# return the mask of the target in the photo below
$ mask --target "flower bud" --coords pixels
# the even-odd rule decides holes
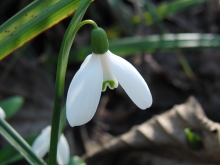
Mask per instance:
[[[100,55],[106,53],[109,49],[109,44],[107,35],[105,31],[101,28],[96,28],[92,30],[91,35],[91,41],[92,51],[94,54],[98,54]]]

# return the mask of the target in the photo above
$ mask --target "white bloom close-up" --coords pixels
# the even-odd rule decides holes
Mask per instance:
[[[42,158],[45,156],[49,149],[50,143],[51,126],[47,126],[47,127],[43,129],[41,133],[35,140],[32,145],[32,148],[36,155]],[[70,153],[69,145],[68,144],[67,140],[63,134],[62,133],[58,142],[57,153],[57,161],[59,165],[67,165],[69,161]]]
[[[150,107],[152,103],[152,98],[151,93],[145,81],[138,71],[129,62],[122,58],[108,51],[103,54],[92,54],[87,57],[82,64],[80,68],[75,75],[72,80],[68,91],[67,98],[66,107],[67,119],[69,123],[72,127],[84,124],[91,120],[95,113],[99,103],[101,92],[106,90],[107,86],[111,89],[117,88],[119,83],[125,91],[133,102],[141,109],[145,109]]]
[[[6,115],[3,109],[0,107],[0,117],[1,119],[5,119]]]

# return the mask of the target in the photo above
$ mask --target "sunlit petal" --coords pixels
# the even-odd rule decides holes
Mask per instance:
[[[67,140],[63,134],[60,137],[58,144],[57,155],[57,161],[59,165],[67,165],[69,161],[70,153],[69,145],[68,144]]]
[[[98,106],[99,101],[101,94],[102,85],[103,77],[101,62],[100,57],[96,55],[92,55],[89,59],[78,71],[75,75],[70,85],[67,96],[66,109],[67,119],[69,123],[72,127],[84,124],[91,120],[92,116],[93,117]]]
[[[6,116],[4,111],[0,106],[0,117],[1,119],[5,119]]]
[[[50,134],[51,128],[52,127],[48,126],[46,128],[42,130],[41,134],[37,137],[32,145],[32,148],[36,155],[37,155],[42,158],[45,156],[49,149],[50,141]]]
[[[145,109],[151,106],[152,102],[152,97],[149,89],[148,86],[143,78],[135,68],[128,62],[122,58],[113,54],[109,51],[108,50],[107,54],[109,65],[114,75],[117,79],[119,83],[131,99],[140,109]]]

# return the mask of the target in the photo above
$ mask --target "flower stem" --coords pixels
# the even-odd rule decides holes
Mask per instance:
[[[56,160],[57,152],[57,145],[59,137],[59,130],[60,118],[62,102],[64,94],[64,87],[66,71],[69,55],[70,49],[72,45],[75,36],[77,32],[80,28],[81,27],[86,24],[91,24],[96,28],[98,27],[94,21],[88,20],[81,22],[82,19],[91,1],[92,0],[82,0],[82,1],[77,10],[73,18],[68,27],[63,40],[62,43],[59,55],[58,63],[56,80],[55,87],[54,108],[53,109],[52,124],[50,145],[49,160],[49,165],[55,165],[57,164]]]
[[[22,154],[25,158],[30,164],[39,165],[44,165],[46,164],[42,159],[37,156],[36,155],[31,148],[27,142],[11,127],[4,119],[0,119],[0,132],[9,143]]]

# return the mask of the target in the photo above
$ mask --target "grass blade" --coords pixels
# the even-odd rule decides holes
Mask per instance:
[[[38,165],[45,165],[45,163],[41,158],[37,157],[35,153],[33,152],[31,148],[23,138],[3,119],[0,119],[0,132],[3,137],[15,148],[19,151],[21,155],[23,155],[26,160],[31,164]]]
[[[133,37],[125,38],[113,41],[110,41],[110,51],[118,55],[131,55],[140,52],[144,52],[165,51],[169,50],[186,49],[191,49],[212,48],[219,48],[220,46],[220,35],[209,34],[191,33],[182,33],[178,34],[172,34],[156,35],[152,35],[145,37]],[[91,54],[91,47],[82,47],[84,48],[75,49],[70,52],[70,62],[75,61],[76,61],[80,62],[84,60],[87,55]],[[53,58],[48,59],[49,60]]]
[[[0,152],[1,157],[0,158],[0,165],[4,165],[18,161],[24,158],[22,156],[18,151],[16,151],[11,145],[7,145],[1,149]],[[24,138],[26,142],[30,145],[32,144],[35,139],[38,135],[38,134],[34,135],[31,135],[25,138]]]
[[[156,8],[156,10],[160,20],[161,20],[167,17],[175,14],[185,10],[189,8],[203,3],[213,1],[211,0],[177,0],[179,1],[174,0],[173,2],[167,2],[163,3]],[[147,11],[144,15],[145,23],[148,25],[150,25],[154,23],[154,19],[152,18],[150,13],[148,12]],[[132,20],[133,20],[134,23],[139,23],[140,21],[140,20],[139,16],[134,16]]]

